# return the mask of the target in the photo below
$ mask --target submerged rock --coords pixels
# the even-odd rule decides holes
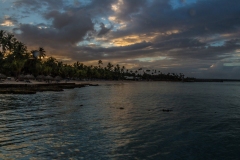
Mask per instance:
[[[162,109],[163,112],[169,112],[174,110],[168,109]]]

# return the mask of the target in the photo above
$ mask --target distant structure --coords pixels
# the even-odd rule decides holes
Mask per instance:
[[[124,76],[125,80],[141,80],[141,77],[128,76]]]
[[[134,77],[132,76],[125,76],[123,77],[127,80],[134,80]]]
[[[39,51],[37,50],[36,50],[32,51],[32,53],[34,58],[38,58],[39,55]]]

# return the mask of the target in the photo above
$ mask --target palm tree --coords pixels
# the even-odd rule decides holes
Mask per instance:
[[[5,52],[7,48],[11,53],[13,46],[12,40],[14,36],[12,34],[8,33],[7,33],[5,38],[4,39],[4,44],[5,44],[4,48]]]
[[[39,58],[41,59],[45,57],[46,56],[45,52],[46,52],[43,47],[39,47],[39,51],[38,49],[39,53]]]
[[[110,71],[112,71],[113,65],[109,62],[107,65],[107,69]]]
[[[27,47],[21,42],[17,41],[15,41],[13,45],[13,53],[16,57],[20,57],[19,58],[24,56],[25,55],[27,51]]]
[[[180,73],[179,75],[174,73],[163,74],[159,71],[151,69],[152,70],[145,70],[145,72],[141,68],[133,72],[132,70],[128,70],[124,73],[126,67],[118,65],[114,66],[110,61],[104,69],[102,66],[103,63],[102,60],[98,60],[98,66],[92,67],[94,66],[87,66],[82,63],[77,62],[72,65],[64,64],[61,62],[56,61],[56,59],[52,57],[49,58],[45,61],[40,60],[45,57],[45,50],[41,47],[37,50],[30,51],[34,55],[35,52],[40,55],[35,56],[35,59],[32,58],[27,50],[27,46],[21,42],[16,39],[13,35],[2,30],[0,30],[0,71],[8,75],[15,75],[17,78],[20,73],[31,74],[36,74],[34,75],[43,74],[47,75],[58,76],[76,78],[100,78],[113,79],[123,77],[125,74],[129,76],[136,76],[140,74],[141,69],[143,73],[142,77],[145,79],[149,79],[150,78],[164,80],[164,79],[169,80],[184,80],[184,74]]]
[[[1,53],[4,53],[4,47],[5,49],[4,44],[5,46],[4,41],[4,40],[6,33],[5,31],[1,30],[0,31],[0,41]]]
[[[100,69],[102,64],[103,64],[102,60],[99,60],[98,63]]]
[[[126,73],[128,76],[129,71],[127,68]]]
[[[5,37],[6,32],[2,30],[0,30],[0,40],[2,40],[4,36]],[[0,42],[1,42],[1,41]]]
[[[6,32],[1,30],[0,33],[0,43],[1,51],[4,55],[7,50],[8,49],[7,38],[6,39],[7,33]]]
[[[138,75],[138,70],[136,70],[135,73],[135,75]]]
[[[125,66],[122,66],[121,71],[122,76],[121,76],[123,80],[124,76]]]
[[[11,67],[14,71],[15,69],[15,75],[17,78],[20,74],[27,60],[25,59],[13,59],[15,60],[11,63]]]

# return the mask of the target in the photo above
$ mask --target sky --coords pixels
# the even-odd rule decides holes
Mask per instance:
[[[164,73],[184,73],[186,77],[207,78],[232,78],[240,79],[240,0],[40,0],[0,0],[0,30],[5,30],[12,33],[22,42],[28,46],[28,50],[38,49],[38,47],[43,47],[46,51],[46,55],[55,57],[59,61],[70,64],[77,61],[81,62],[87,65],[97,65],[98,60],[102,60],[105,65],[109,62],[120,65],[133,70],[138,68],[159,70]]]

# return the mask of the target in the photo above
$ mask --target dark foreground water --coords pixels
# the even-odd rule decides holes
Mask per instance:
[[[88,87],[60,92],[48,92],[38,93],[34,95],[0,95],[0,159],[118,159],[187,159],[240,159],[240,83],[179,83],[157,82],[148,82],[128,83],[124,82],[124,84],[106,85],[95,87]],[[174,110],[171,112],[163,112],[162,109],[169,109]]]

